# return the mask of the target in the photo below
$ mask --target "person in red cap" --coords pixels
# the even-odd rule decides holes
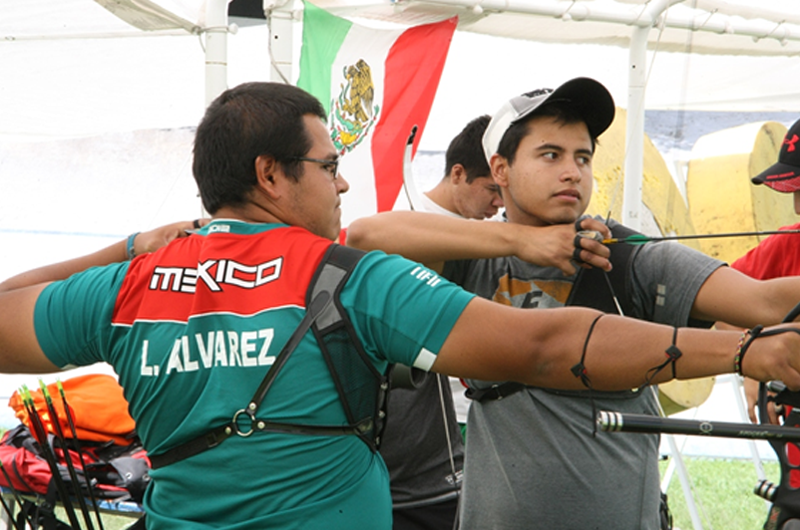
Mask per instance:
[[[759,280],[800,275],[800,234],[794,235],[777,234],[768,237],[744,255],[732,263],[731,267]],[[789,129],[783,141],[777,162],[751,179],[753,183],[759,185],[763,184],[781,193],[792,193],[794,197],[794,211],[800,216],[800,120],[797,120]],[[745,380],[745,387],[750,421],[757,422],[756,408],[758,389],[757,381]],[[800,230],[800,222],[789,226],[782,227],[781,230]],[[769,404],[769,413],[773,422],[777,422],[773,405]]]
[[[732,266],[754,278],[761,279],[800,275],[800,233],[798,237],[781,235],[774,235],[765,239],[756,247],[734,262]],[[794,212],[800,215],[800,119],[790,127],[783,141],[777,162],[752,179],[753,184],[763,184],[779,192],[794,194]],[[793,230],[800,229],[800,222],[790,226],[782,227],[781,230]]]

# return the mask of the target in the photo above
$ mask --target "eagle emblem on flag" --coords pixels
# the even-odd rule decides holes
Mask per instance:
[[[335,146],[341,155],[353,150],[369,133],[372,127],[378,120],[380,109],[379,105],[374,105],[374,85],[372,79],[370,66],[363,59],[359,59],[356,64],[347,66],[342,69],[344,82],[339,85],[341,89],[337,98],[332,101],[331,108],[331,137]]]

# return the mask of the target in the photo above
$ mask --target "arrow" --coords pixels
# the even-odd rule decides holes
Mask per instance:
[[[791,230],[757,231],[749,232],[738,232],[714,234],[686,235],[662,236],[655,237],[638,234],[622,238],[611,238],[603,239],[599,232],[593,231],[584,231],[578,232],[580,236],[596,240],[606,245],[625,243],[635,245],[639,245],[651,242],[678,240],[701,239],[732,237],[755,236],[786,234],[796,234],[800,233],[800,229],[793,229]]]
[[[37,410],[32,396],[27,386],[23,385],[20,392],[27,413],[31,424],[32,432],[42,451],[42,454],[50,469],[56,490],[69,519],[71,528],[75,530],[81,529],[65,484],[60,472],[55,454],[48,440],[47,430],[44,423]]]
[[[737,423],[668,418],[639,414],[632,414],[609,411],[599,411],[596,420],[601,431],[613,432],[661,433],[695,435],[734,438],[796,441],[800,440],[800,428],[790,427],[779,425],[765,425],[745,423]]]
[[[58,415],[47,387],[42,379],[39,379],[40,389],[45,400],[48,413],[55,432],[56,439],[60,444],[70,479],[75,493],[79,503],[79,507],[89,530],[94,530],[89,511],[82,491],[81,486],[69,449]],[[88,489],[92,487],[88,480],[88,475],[85,467],[82,469],[87,482]],[[55,451],[55,444],[53,448]]]
[[[104,530],[103,524],[97,501],[94,494],[94,486],[86,465],[78,436],[76,430],[75,424],[66,397],[62,382],[57,379],[57,386],[62,402],[74,444],[78,454],[81,467],[84,471],[84,475],[87,483],[90,499],[92,503],[100,530]]]

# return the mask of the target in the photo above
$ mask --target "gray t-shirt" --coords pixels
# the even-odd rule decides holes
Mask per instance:
[[[627,413],[658,414],[652,389],[622,392],[555,391],[530,387],[499,401],[473,402],[468,420],[461,518],[462,530],[560,529],[641,530],[658,529],[659,485],[658,455],[659,435],[594,432],[594,411],[613,410]],[[687,326],[695,296],[706,279],[723,263],[680,244],[663,242],[644,245],[635,250],[628,284],[635,309],[631,317],[677,326]],[[442,275],[484,298],[521,308],[551,308],[564,306],[576,276],[566,277],[557,269],[534,266],[513,257],[447,262]],[[471,385],[482,389],[491,383],[470,380]],[[586,329],[575,329],[584,336]]]

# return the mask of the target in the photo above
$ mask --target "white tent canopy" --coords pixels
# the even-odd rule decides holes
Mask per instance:
[[[405,1],[373,0],[317,0],[317,4],[340,15],[400,24],[415,24],[458,15],[460,22],[439,94],[458,84],[458,93],[444,95],[435,102],[430,126],[422,142],[435,133],[439,114],[462,120],[472,113],[493,112],[511,92],[545,86],[553,86],[572,76],[589,75],[606,83],[620,106],[628,107],[630,44],[637,29],[645,34],[648,50],[641,67],[646,83],[645,107],[651,109],[722,110],[800,110],[800,21],[800,4],[794,0],[699,0],[695,2],[588,0],[447,0]],[[0,12],[0,139],[67,136],[126,129],[93,124],[91,120],[74,118],[76,109],[102,123],[130,108],[132,128],[195,125],[205,105],[206,29],[224,30],[218,22],[208,22],[205,0],[106,1],[124,20],[92,0],[4,0]],[[216,61],[228,69],[225,75],[228,87],[245,80],[269,78],[266,20],[227,36],[226,55]],[[300,1],[267,0],[268,7],[278,7],[275,18],[291,8],[296,29],[290,44],[296,61]],[[51,83],[36,85],[32,73],[51,72]],[[141,30],[125,20],[159,30]],[[209,5],[225,6],[225,0],[217,0]]]
[[[318,5],[343,16],[356,16],[408,24],[424,23],[455,15],[460,17],[459,29],[483,34],[544,42],[563,43],[589,43],[629,47],[632,41],[630,27],[652,27],[660,30],[649,36],[649,47],[666,51],[685,52],[689,46],[694,53],[772,55],[797,55],[800,51],[800,9],[793,0],[776,0],[758,3],[745,0],[701,0],[694,2],[671,0],[665,2],[633,0],[414,0],[383,2],[372,0],[319,0]],[[693,31],[691,42],[687,42],[687,30]]]
[[[588,76],[600,80],[610,89],[618,105],[628,109],[629,123],[626,175],[639,175],[644,109],[800,111],[800,91],[795,80],[800,78],[800,3],[793,0],[648,0],[315,0],[321,6],[337,14],[379,23],[416,24],[458,15],[460,21],[420,150],[442,150],[464,122],[478,114],[493,113],[511,94],[558,84],[571,77]],[[36,140],[140,129],[196,125],[207,102],[228,85],[274,77],[269,66],[271,48],[288,80],[296,80],[302,3],[298,0],[250,0],[267,12],[267,19],[237,32],[229,24],[225,0],[3,0],[0,29],[0,141]],[[625,204],[639,204],[635,186],[626,192]],[[635,211],[622,220],[637,227]]]

